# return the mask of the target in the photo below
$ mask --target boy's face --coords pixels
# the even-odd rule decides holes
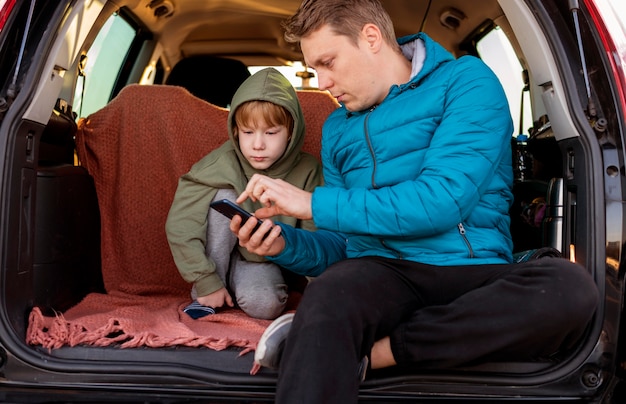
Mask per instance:
[[[263,170],[267,169],[275,163],[284,153],[289,142],[290,134],[284,125],[270,126],[263,122],[255,127],[238,127],[238,137],[240,150],[252,167],[258,170]]]

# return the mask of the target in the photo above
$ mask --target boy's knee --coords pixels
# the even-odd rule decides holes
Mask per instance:
[[[262,288],[257,289],[249,293],[241,294],[243,295],[237,297],[237,305],[248,315],[254,318],[272,320],[282,314],[286,306],[288,295],[285,289],[277,286],[276,290],[272,291]]]

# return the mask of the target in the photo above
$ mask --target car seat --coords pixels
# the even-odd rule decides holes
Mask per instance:
[[[140,293],[165,287],[188,289],[175,269],[164,231],[165,221],[179,178],[199,159],[228,140],[226,125],[228,110],[202,100],[181,87],[165,85],[141,85],[133,84],[126,87],[104,108],[79,122],[79,128],[76,138],[78,155],[81,163],[94,178],[102,217],[102,271],[107,290],[121,289],[129,293]],[[298,91],[298,97],[301,102],[307,130],[304,150],[319,158],[319,151],[322,125],[329,113],[339,106],[327,92],[311,91]],[[128,279],[141,280],[128,285]],[[160,269],[146,272],[145,268]],[[137,108],[147,105],[151,108]]]
[[[330,113],[339,107],[338,103],[327,91],[309,90],[297,90],[297,95],[299,99],[304,116],[306,128],[306,133],[303,146],[303,151],[308,152],[320,160],[320,153],[322,130],[323,124]]]

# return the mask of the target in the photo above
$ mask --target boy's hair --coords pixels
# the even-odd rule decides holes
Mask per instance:
[[[238,135],[238,128],[243,127],[257,127],[261,122],[272,126],[284,125],[288,130],[290,137],[294,128],[294,120],[292,115],[283,107],[268,101],[253,100],[245,102],[238,106],[234,114],[233,123],[233,133],[236,139]]]
[[[394,49],[399,50],[392,21],[389,15],[378,0],[304,0],[295,14],[283,22],[285,41],[292,43],[298,43],[305,37],[327,24],[336,34],[347,36],[356,46],[361,29],[370,22],[380,28],[384,41]]]

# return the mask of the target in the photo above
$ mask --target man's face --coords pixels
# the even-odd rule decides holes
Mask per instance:
[[[301,39],[301,47],[307,65],[316,70],[320,90],[327,90],[350,111],[361,111],[381,102],[388,91],[388,88],[381,90],[377,88],[377,79],[375,57],[363,35],[360,35],[356,46],[347,36],[335,34],[327,24]]]

